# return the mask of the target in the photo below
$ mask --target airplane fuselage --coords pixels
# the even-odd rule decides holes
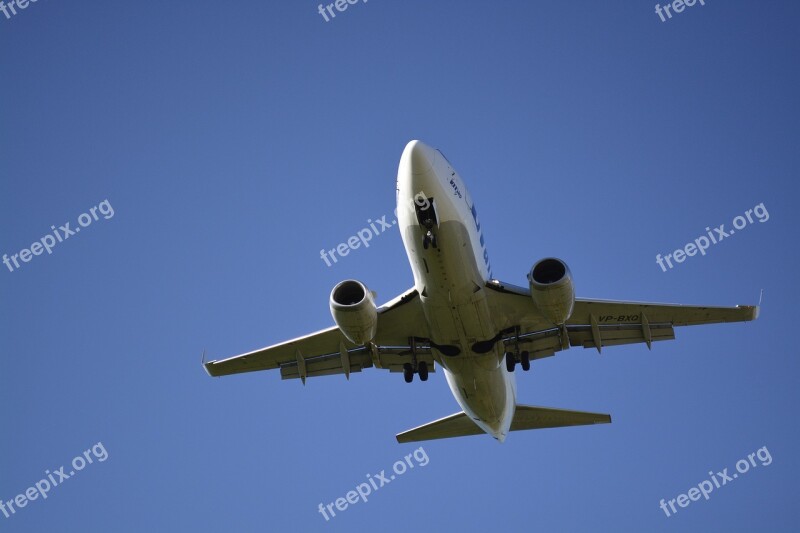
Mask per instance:
[[[572,275],[564,261],[550,256],[535,262],[527,275],[528,287],[521,287],[494,279],[478,212],[462,179],[442,153],[416,140],[407,144],[398,167],[396,220],[413,273],[414,286],[378,308],[374,293],[358,280],[344,280],[333,287],[328,301],[335,326],[222,360],[204,361],[204,367],[211,377],[279,368],[282,379],[289,379],[342,374],[349,380],[351,373],[374,367],[402,373],[405,382],[426,381],[434,364],[441,368],[461,411],[395,435],[399,443],[469,436],[484,432],[503,442],[510,431],[611,423],[610,414],[516,404],[515,365],[530,371],[531,362],[575,346],[600,350],[607,346],[644,343],[649,349],[654,342],[674,339],[674,327],[756,320],[759,306],[718,307],[577,298]]]
[[[452,393],[464,412],[472,418],[478,426],[498,440],[503,441],[509,431],[516,403],[516,385],[513,373],[507,372],[502,364],[502,343],[488,342],[485,349],[475,344],[494,338],[498,332],[489,309],[485,285],[492,276],[489,258],[476,209],[461,178],[442,153],[418,141],[413,141],[407,145],[400,162],[397,181],[397,208],[398,224],[428,325],[434,358],[443,369]]]

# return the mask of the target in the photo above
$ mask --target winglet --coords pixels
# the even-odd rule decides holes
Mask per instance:
[[[757,320],[759,315],[760,309],[760,305],[751,306],[753,305],[737,305],[736,308],[741,310],[747,313],[746,316],[735,321],[752,321]]]
[[[204,349],[202,353],[201,359],[201,363],[203,367],[207,374],[211,377],[216,377],[212,373],[210,369],[210,365],[215,361],[209,361],[208,364],[205,360],[205,358],[206,350]]]

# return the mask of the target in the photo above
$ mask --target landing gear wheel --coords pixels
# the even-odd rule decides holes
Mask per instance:
[[[418,363],[418,368],[417,372],[421,381],[425,382],[428,378],[428,371],[429,373],[427,362],[423,361],[422,361]]]
[[[428,249],[429,246],[432,246],[433,248],[437,248],[437,237],[433,234],[431,230],[427,230],[426,234],[423,236],[423,240],[422,242],[424,249]]]
[[[516,361],[513,353],[509,352],[506,352],[506,367],[508,372],[513,373],[516,365]]]
[[[413,369],[410,363],[404,363],[403,367],[403,371],[404,379],[406,383],[412,383],[414,374]]]
[[[520,355],[521,357],[521,365],[522,369],[526,372],[530,370],[530,363],[529,352],[527,351],[522,351]]]

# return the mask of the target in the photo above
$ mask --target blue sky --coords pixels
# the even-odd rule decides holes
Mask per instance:
[[[0,436],[0,500],[7,501],[100,442],[108,459],[95,462],[0,522],[1,531],[357,531],[379,528],[388,531],[608,531],[796,530],[798,353],[790,335],[800,296],[796,282],[800,121],[796,3],[705,0],[662,23],[650,2],[359,2],[326,23],[313,2],[63,2],[40,0],[9,18],[0,16],[0,254],[13,255],[106,200],[114,210],[12,271],[0,264]],[[762,316],[754,323],[681,328],[672,342],[594,351],[575,348],[534,364],[531,373],[518,375],[520,403],[612,413],[611,425],[515,433],[501,446],[487,436],[424,443],[428,460],[327,522],[317,511],[419,447],[395,443],[395,433],[459,410],[440,372],[424,384],[379,371],[294,382],[268,372],[211,380],[200,366],[200,354],[223,358],[331,325],[327,296],[337,281],[355,277],[387,301],[414,283],[396,228],[328,268],[318,255],[394,209],[396,167],[405,144],[413,138],[441,148],[459,171],[478,206],[495,277],[519,285],[536,259],[555,255],[570,264],[579,296],[718,305],[755,304],[764,289]],[[654,256],[669,253],[763,202],[769,216],[663,273]],[[766,445],[772,459],[667,518],[659,506]]]

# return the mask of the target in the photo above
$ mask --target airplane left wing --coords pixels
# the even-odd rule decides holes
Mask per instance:
[[[336,326],[264,348],[222,360],[203,363],[207,373],[213,377],[264,370],[280,369],[282,379],[300,378],[304,383],[306,378],[324,375],[343,374],[349,378],[350,372],[358,372],[369,367],[385,368],[393,372],[402,372],[403,363],[412,361],[413,356],[419,361],[426,361],[431,373],[435,368],[429,345],[424,341],[411,343],[412,338],[425,339],[428,335],[427,326],[416,289],[411,289],[378,309],[378,323],[377,334],[371,346],[358,346],[351,343]]]

